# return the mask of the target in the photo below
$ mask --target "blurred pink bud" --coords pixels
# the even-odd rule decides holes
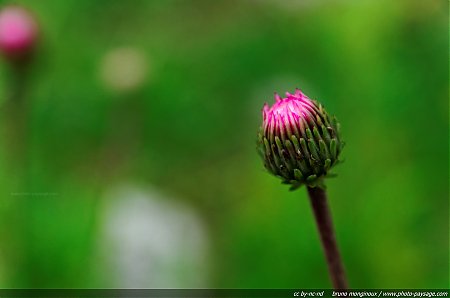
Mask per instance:
[[[18,6],[8,6],[0,9],[0,51],[9,58],[14,59],[23,57],[31,53],[35,45],[37,37],[38,26],[32,14],[25,9]]]

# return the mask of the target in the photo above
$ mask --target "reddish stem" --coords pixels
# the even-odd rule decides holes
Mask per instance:
[[[335,289],[349,289],[340,255],[337,245],[335,234],[333,227],[331,215],[327,201],[326,191],[318,187],[313,188],[307,187],[316,222],[325,254],[331,279]]]

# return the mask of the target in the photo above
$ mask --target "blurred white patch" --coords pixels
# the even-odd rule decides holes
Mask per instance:
[[[131,47],[124,47],[122,48],[116,48],[108,52],[102,59],[100,67],[100,78],[105,87],[113,91],[122,93],[136,90],[143,85],[148,76],[149,70],[148,60],[145,54],[141,50]]]
[[[107,286],[130,288],[203,288],[208,287],[207,277],[209,264],[208,251],[208,241],[204,225],[194,211],[186,205],[152,191],[143,190],[136,187],[121,187],[107,194],[103,220],[101,224],[100,251],[99,274]]]

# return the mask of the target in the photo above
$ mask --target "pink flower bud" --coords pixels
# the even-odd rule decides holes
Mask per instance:
[[[37,38],[37,24],[34,18],[29,11],[18,6],[7,6],[0,10],[0,51],[7,57],[12,59],[21,58],[32,52]]]
[[[266,168],[271,173],[282,178],[285,183],[292,184],[294,188],[304,184],[311,186],[321,185],[323,177],[327,175],[332,166],[339,162],[338,158],[343,145],[339,135],[339,125],[335,117],[330,117],[321,104],[309,98],[297,89],[295,94],[286,93],[286,98],[282,98],[275,93],[275,103],[270,107],[266,103],[263,108],[263,121],[258,138],[258,147]]]

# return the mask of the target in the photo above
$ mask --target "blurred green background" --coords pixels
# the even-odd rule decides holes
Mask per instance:
[[[443,0],[333,0],[305,1],[248,0],[244,1],[176,0],[152,1],[26,0],[0,3],[18,3],[34,12],[40,24],[40,41],[27,82],[23,83],[26,106],[17,121],[24,121],[21,154],[11,153],[4,134],[0,143],[0,287],[122,287],[309,288],[330,287],[329,277],[305,189],[289,192],[287,187],[265,172],[256,152],[256,133],[261,121],[261,109],[264,102],[272,103],[274,90],[281,93],[299,88],[309,97],[320,100],[340,120],[346,144],[343,154],[345,162],[334,169],[339,177],[326,181],[339,244],[352,288],[447,288],[449,281],[448,2]],[[182,253],[189,246],[192,251],[182,261],[173,263],[160,282],[156,277],[169,265],[157,263],[160,250],[171,260],[170,250],[161,249],[149,256],[145,250],[160,241]],[[144,194],[140,196],[163,204],[170,202],[166,207],[131,208],[120,185],[130,185]],[[0,105],[6,106],[12,86],[13,71],[3,59],[0,65]],[[185,225],[181,215],[187,212],[198,223],[180,233],[170,229]],[[14,129],[14,120],[6,123],[9,115],[2,109],[2,130]],[[102,228],[119,217],[122,233]],[[121,203],[109,217],[111,206],[119,195]],[[130,274],[140,275],[140,281],[123,281]],[[201,245],[194,239],[198,229]],[[112,233],[112,244],[104,241]],[[139,262],[144,269],[133,269]]]

